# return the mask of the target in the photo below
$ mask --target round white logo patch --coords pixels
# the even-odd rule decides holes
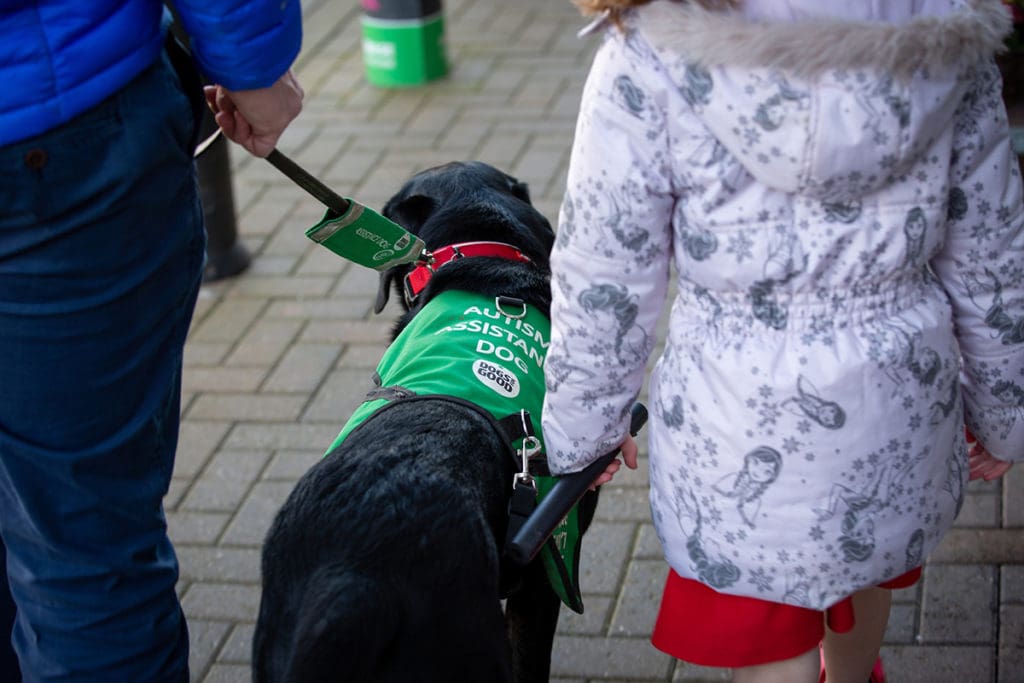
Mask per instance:
[[[504,368],[482,359],[474,360],[473,367],[474,376],[483,384],[500,395],[507,398],[516,398],[520,392],[520,383],[517,376]]]

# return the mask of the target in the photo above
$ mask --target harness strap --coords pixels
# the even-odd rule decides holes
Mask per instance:
[[[383,399],[389,401],[369,415],[351,431],[350,435],[361,429],[375,417],[390,408],[402,402],[425,400],[441,400],[470,409],[488,421],[496,432],[504,437],[501,441],[508,456],[516,465],[518,470],[520,458],[511,444],[518,439],[534,435],[533,424],[527,411],[525,422],[527,427],[524,431],[522,413],[515,413],[498,420],[490,413],[474,403],[459,397],[443,394],[417,394],[411,390],[398,385],[378,386],[369,390],[366,395],[366,401]],[[374,381],[379,383],[379,376],[374,372]]]
[[[517,473],[521,466],[521,458],[512,444],[517,440],[535,436],[534,426],[528,411],[522,411],[497,419],[488,411],[474,403],[459,397],[443,394],[429,394],[419,395],[407,388],[398,385],[380,386],[380,375],[375,372],[372,379],[377,386],[367,391],[366,401],[383,399],[388,401],[372,413],[349,433],[350,437],[383,412],[397,405],[411,401],[440,400],[470,409],[488,421],[496,433],[503,436],[501,440],[505,453],[515,464]],[[518,483],[513,486],[513,491],[509,503],[509,520],[505,533],[504,544],[513,538],[537,505],[537,491],[534,485],[526,486]],[[523,568],[507,561],[503,551],[499,579],[499,592],[502,599],[512,594],[521,584]],[[536,464],[547,473],[547,465],[538,459],[530,462],[531,473]]]

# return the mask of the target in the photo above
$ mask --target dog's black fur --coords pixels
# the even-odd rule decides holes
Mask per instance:
[[[254,683],[435,683],[531,683],[548,681],[552,643],[560,605],[538,559],[514,578],[502,572],[501,551],[505,538],[514,462],[507,443],[488,420],[472,409],[436,398],[401,401],[373,417],[303,476],[278,514],[265,540],[262,565],[263,593],[253,647]],[[550,303],[549,255],[554,237],[550,224],[531,204],[526,185],[484,163],[451,163],[415,175],[385,206],[383,214],[423,238],[429,250],[465,241],[499,241],[517,246],[532,263],[480,257],[460,259],[439,269],[417,301],[396,322],[394,336],[439,292],[453,288],[521,298],[548,314]],[[393,286],[401,297],[401,283],[412,266],[401,266],[382,274],[377,309],[382,309]],[[584,529],[592,519],[597,494],[587,494],[580,508]],[[499,581],[517,581],[501,612]]]

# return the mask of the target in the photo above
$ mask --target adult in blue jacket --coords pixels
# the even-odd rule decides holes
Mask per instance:
[[[0,178],[0,484],[0,559],[6,551],[6,575],[0,568],[0,602],[17,606],[12,638],[0,637],[0,681],[19,680],[10,641],[26,681],[187,682],[188,639],[185,621],[175,593],[178,566],[167,532],[161,501],[169,486],[177,437],[183,347],[200,281],[205,242],[191,147],[197,111],[165,49],[166,24],[162,0],[0,0]],[[289,70],[302,42],[299,0],[175,0],[200,69],[213,84],[207,97],[227,135],[255,154],[265,156],[301,107],[302,91]]]

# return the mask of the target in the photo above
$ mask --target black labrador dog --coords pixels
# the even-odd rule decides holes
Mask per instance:
[[[506,437],[479,411],[453,401],[425,397],[396,402],[371,417],[302,477],[276,517],[266,538],[262,560],[263,592],[253,646],[254,683],[454,683],[548,682],[552,642],[560,606],[539,559],[517,571],[501,561],[516,463]],[[430,252],[455,244],[491,241],[512,245],[524,258],[460,257],[436,269],[421,292],[411,297],[406,279],[414,266],[400,266],[382,274],[376,310],[384,308],[392,288],[403,298],[405,310],[394,327],[393,340],[432,299],[449,290],[462,290],[524,301],[547,315],[550,307],[549,253],[555,237],[548,221],[532,206],[526,184],[486,164],[455,162],[416,174],[386,205],[382,213],[423,239]],[[581,528],[591,524],[597,493],[588,493],[580,506]]]

